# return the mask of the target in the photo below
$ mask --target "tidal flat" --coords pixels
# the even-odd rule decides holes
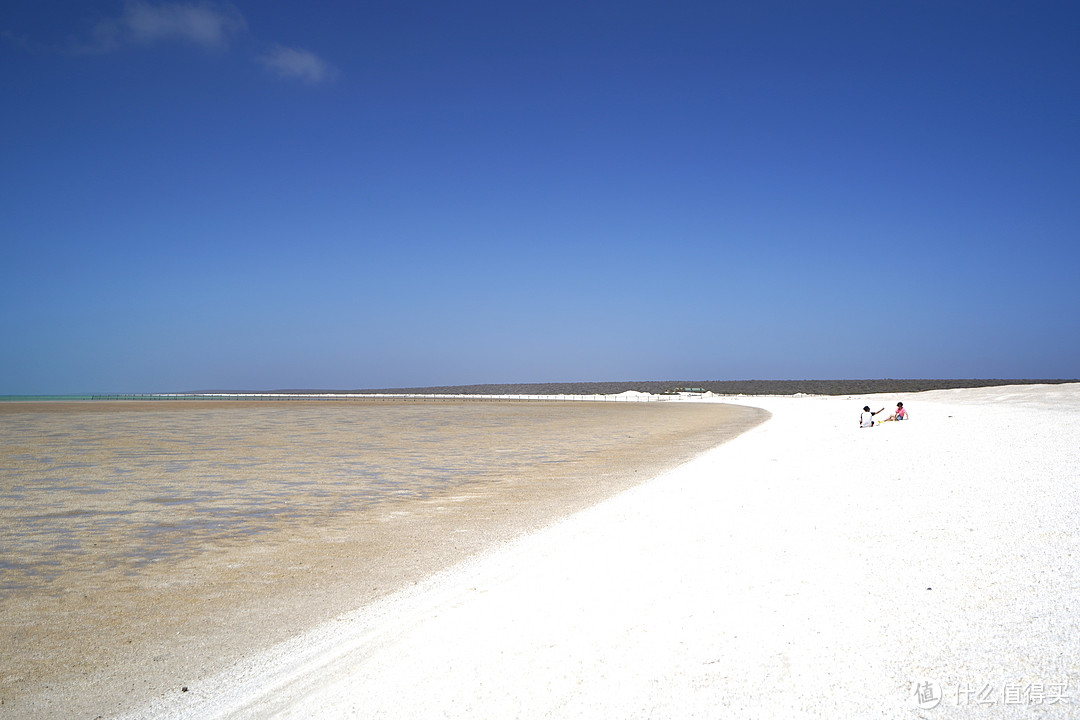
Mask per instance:
[[[0,671],[0,701],[30,718],[81,708],[79,697],[96,698],[92,713],[115,713],[145,695],[187,685],[243,657],[412,583],[472,555],[547,524],[642,482],[763,421],[767,412],[722,404],[549,402],[403,402],[100,402],[0,404],[0,589],[5,652]]]

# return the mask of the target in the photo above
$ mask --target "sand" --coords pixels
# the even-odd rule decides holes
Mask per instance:
[[[176,689],[130,716],[146,718],[562,718],[573,717],[666,718],[1075,717],[1080,699],[1080,533],[1080,384],[934,391],[901,397],[779,397],[726,399],[771,411],[771,420],[673,470],[539,531],[509,542],[253,657],[196,686]],[[859,430],[858,413],[863,405],[892,407],[900,399],[909,409],[912,420]]]
[[[137,716],[197,718],[659,717],[822,718],[1074,717],[1080,700],[1080,578],[1076,572],[1080,541],[1075,525],[1080,501],[1080,384],[925,392],[905,397],[745,398],[736,401],[771,411],[772,420],[660,477],[323,626],[202,685],[162,698]],[[899,398],[910,409],[911,421],[862,430],[856,424],[862,404],[891,407]]]

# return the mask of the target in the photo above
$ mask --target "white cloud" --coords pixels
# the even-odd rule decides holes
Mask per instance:
[[[123,14],[118,18],[100,22],[95,29],[95,37],[99,49],[110,50],[126,44],[152,44],[163,41],[179,41],[188,42],[207,48],[223,48],[227,46],[231,37],[246,30],[246,22],[238,10],[229,3],[215,3],[206,1],[195,3],[173,2],[153,3],[142,0],[131,0],[125,6]]]
[[[76,47],[75,51],[96,53],[115,51],[126,46],[139,45],[147,46],[165,42],[183,42],[209,49],[225,50],[235,36],[247,33],[247,23],[237,8],[227,1],[205,0],[175,1],[127,0],[121,16],[98,22],[94,29],[93,43]],[[255,58],[261,64],[279,76],[312,84],[328,83],[339,76],[337,69],[310,51],[274,44],[266,53]]]
[[[311,84],[318,84],[331,81],[336,77],[337,73],[336,69],[311,52],[279,45],[274,45],[268,53],[258,58],[261,63],[282,77],[295,78]]]

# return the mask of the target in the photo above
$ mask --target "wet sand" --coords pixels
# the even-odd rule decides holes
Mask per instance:
[[[357,405],[317,403],[150,403],[0,403],[0,431],[7,433],[3,464],[12,468],[40,438],[11,438],[11,430],[32,414],[56,435],[52,452],[95,431],[108,454],[126,456],[128,463],[165,462],[175,492],[148,498],[176,514],[175,528],[149,540],[138,523],[117,524],[115,531],[87,535],[82,552],[46,582],[35,585],[25,576],[0,598],[5,651],[0,669],[0,711],[22,718],[115,716],[147,699],[194,687],[221,669],[351,610],[415,583],[474,554],[530,532],[664,472],[762,421],[767,414],[752,408],[682,403],[453,403],[408,405],[430,424],[421,434],[434,444],[417,448],[412,425],[383,440],[397,452],[413,452],[419,478],[427,455],[441,470],[394,493],[369,493],[361,507],[345,507],[325,491],[355,470],[342,450],[358,443],[362,425],[348,422],[364,410]],[[238,534],[199,524],[197,514],[183,498],[195,492],[208,461],[239,470],[254,463],[274,477],[296,479],[290,489],[249,479],[229,512],[266,512]],[[85,480],[50,494],[60,513],[104,501],[93,491],[93,466]],[[435,442],[442,427],[463,420],[475,428],[448,445]],[[277,505],[249,506],[244,504],[269,492],[285,495]],[[26,565],[4,548],[8,566]],[[190,445],[197,435],[209,437],[197,452]]]

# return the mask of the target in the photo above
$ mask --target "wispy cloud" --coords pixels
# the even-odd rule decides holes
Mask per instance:
[[[337,69],[309,51],[278,45],[274,45],[269,52],[259,57],[259,62],[280,76],[288,78],[295,78],[310,84],[319,84],[332,81],[337,76]]]
[[[209,49],[224,49],[232,37],[247,30],[246,22],[240,12],[230,3],[216,3],[207,1],[195,3],[174,2],[153,3],[142,0],[131,0],[125,4],[122,16],[97,23],[94,33],[96,49],[106,51],[130,44],[148,45],[168,41],[188,42]]]
[[[24,50],[28,50],[32,48],[32,43],[25,37],[16,34],[8,30],[0,31],[0,38],[4,42],[14,47]]]
[[[183,43],[211,50],[226,50],[233,40],[247,33],[247,22],[238,9],[228,1],[204,0],[187,1],[127,0],[119,16],[100,21],[94,26],[93,41],[75,47],[76,52],[107,53],[133,46],[149,46],[164,43]],[[280,77],[316,85],[334,81],[341,74],[334,66],[312,52],[274,43],[267,52],[253,59]],[[17,39],[5,32],[3,40],[15,44]]]

